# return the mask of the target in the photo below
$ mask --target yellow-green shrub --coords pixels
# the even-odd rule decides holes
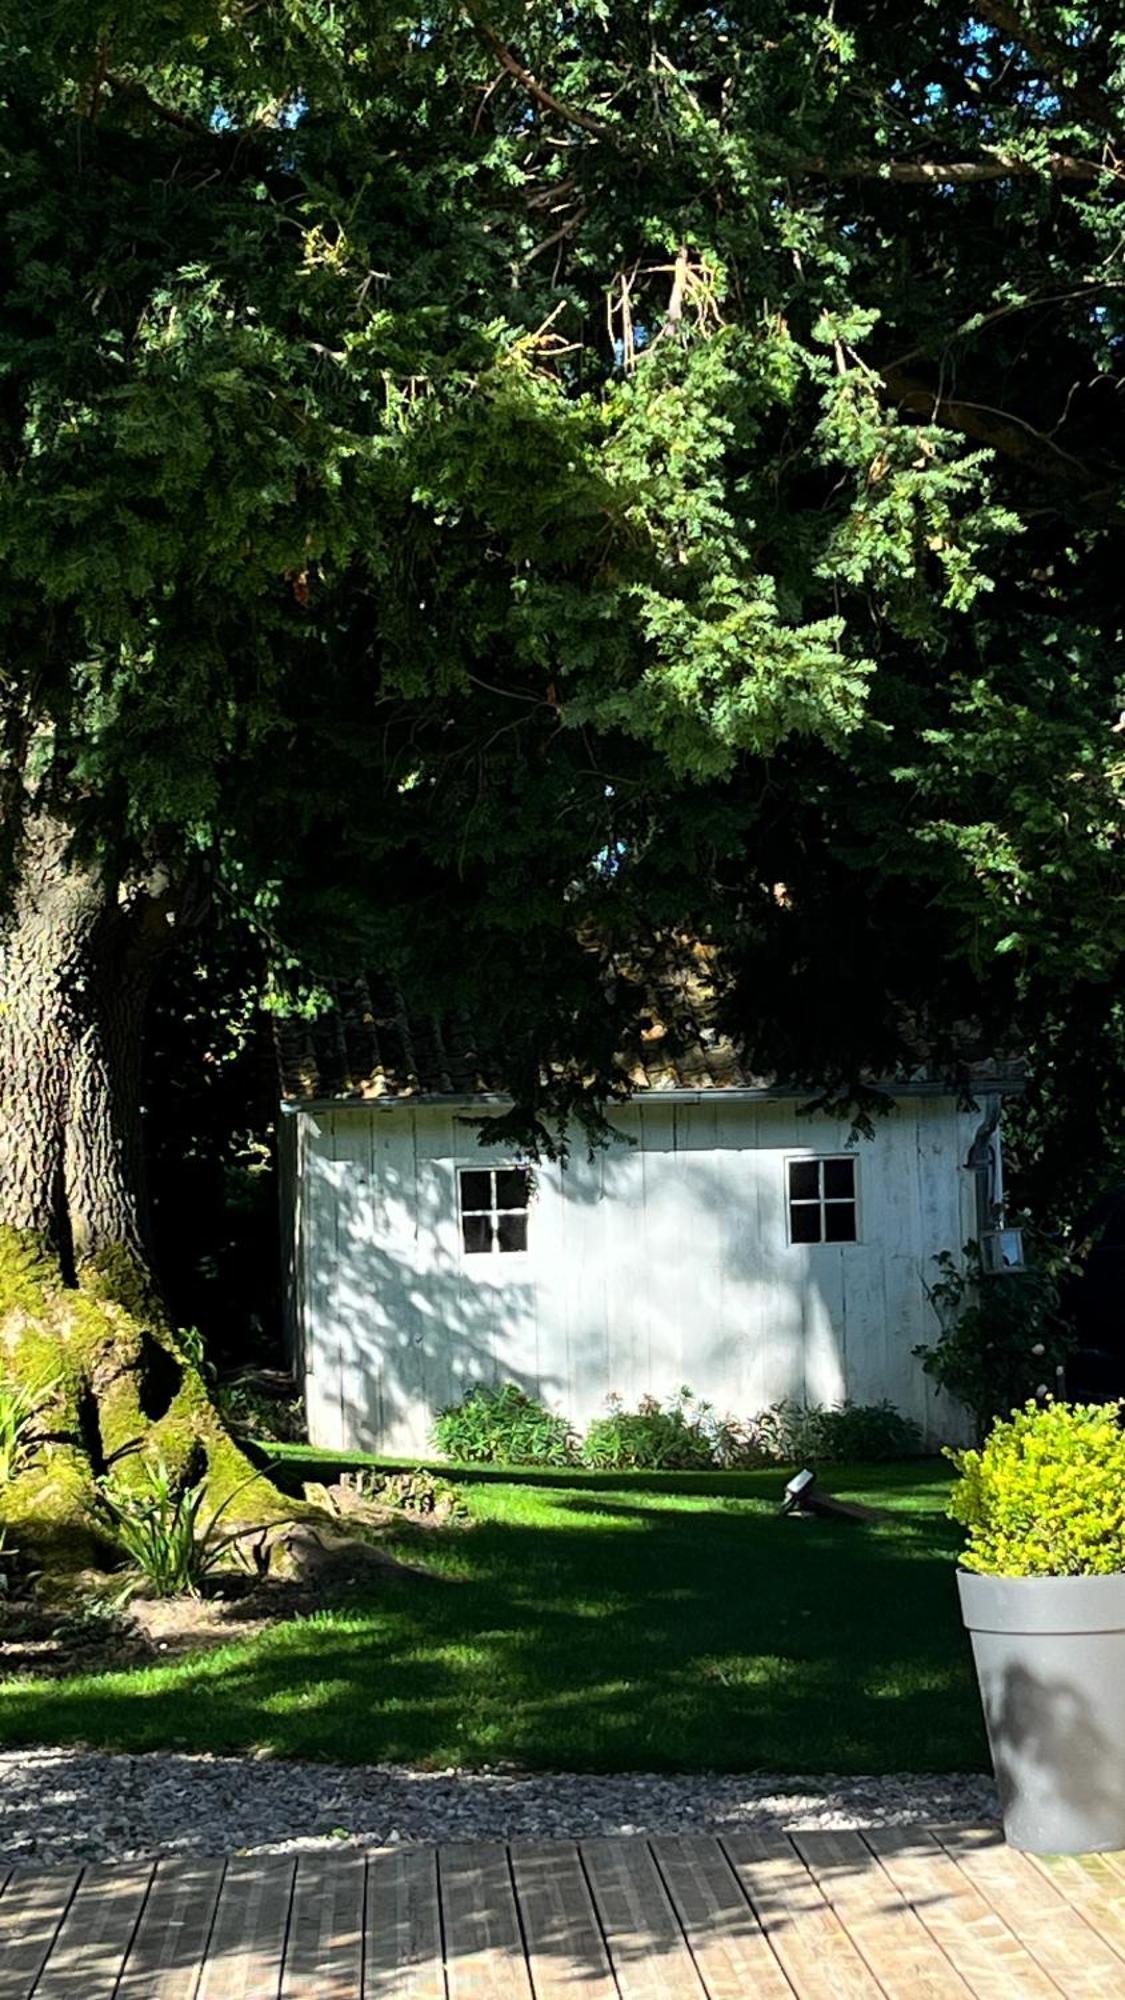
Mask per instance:
[[[1016,1576],[1073,1576],[1125,1572],[1125,1436],[1118,1404],[1071,1405],[1052,1402],[1040,1407],[1032,1400],[1005,1421],[997,1421],[980,1449],[949,1453],[961,1475],[952,1493],[948,1512],[969,1530],[962,1566],[981,1573]]]

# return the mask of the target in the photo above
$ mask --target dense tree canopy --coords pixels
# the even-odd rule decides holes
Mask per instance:
[[[558,1059],[557,1103],[601,1089],[643,993],[631,977],[656,939],[705,936],[732,1016],[759,1062],[842,1092],[924,1043],[948,1062],[981,1043],[1032,1039],[1061,1012],[1104,1016],[1122,951],[1119,609],[1122,36],[1111,6],[836,4],[482,6],[130,4],[105,17],[66,0],[49,12],[5,6],[1,465],[9,874],[17,919],[30,860],[85,881],[77,949],[112,930],[114,980],[212,899],[268,942],[279,978],[379,962],[423,993],[481,996],[512,1052],[512,1082],[531,1103],[543,1053]]]

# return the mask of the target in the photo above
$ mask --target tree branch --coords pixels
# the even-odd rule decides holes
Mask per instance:
[[[134,79],[107,74],[103,81],[122,100],[140,105],[161,121],[193,136],[213,140],[222,136],[219,132],[187,114],[162,103],[142,84]]]
[[[615,128],[578,107],[573,106],[558,98],[536,79],[518,60],[491,24],[471,5],[466,5],[465,12],[478,36],[503,67],[541,107],[564,121],[597,137],[619,143],[620,136]]]
[[[1045,172],[1054,178],[1087,181],[1124,177],[1114,167],[1052,151],[1045,164],[1010,153],[1000,153],[978,160],[956,161],[881,161],[874,159],[856,159],[834,162],[819,156],[798,163],[797,171],[833,179],[880,179],[895,183],[959,185],[1013,178],[1041,178]]]
[[[879,371],[882,382],[901,408],[930,422],[948,426],[1018,462],[1037,475],[1069,485],[1075,491],[1090,494],[1103,488],[1106,476],[1073,456],[1023,419],[993,407],[938,391],[907,372],[900,364],[892,364]]]
[[[1067,81],[1072,66],[1068,50],[1046,39],[1020,12],[1018,7],[1009,0],[979,0],[974,11],[1007,40],[1020,46],[1058,90],[1060,98],[1067,107],[1101,128],[1118,146],[1121,142],[1121,128],[1113,104],[1097,84]]]

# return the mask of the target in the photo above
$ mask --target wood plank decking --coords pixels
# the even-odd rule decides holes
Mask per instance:
[[[759,1833],[455,1846],[329,1852],[37,1870],[0,1864],[0,2000],[432,2000],[904,2000],[1125,2000],[1125,1855],[1038,1861],[1013,1853],[993,1831],[937,1830]]]

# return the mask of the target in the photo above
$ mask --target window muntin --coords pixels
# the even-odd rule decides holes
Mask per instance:
[[[858,1240],[857,1180],[855,1158],[844,1155],[790,1160],[787,1164],[787,1190],[790,1242],[795,1245],[853,1242]]]
[[[531,1191],[531,1172],[529,1168],[506,1165],[493,1168],[463,1168],[458,1170],[458,1200],[463,1250],[466,1255],[487,1255],[525,1252],[528,1247],[528,1215]]]

